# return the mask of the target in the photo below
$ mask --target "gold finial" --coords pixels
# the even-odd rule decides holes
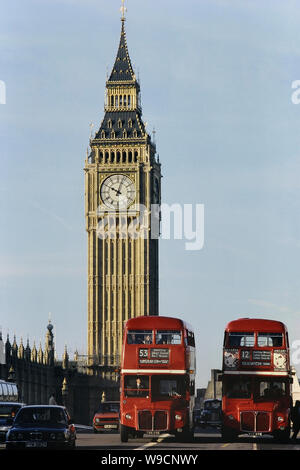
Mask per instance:
[[[120,9],[122,15],[121,18],[122,21],[125,21],[125,14],[127,11],[127,10],[124,4],[125,0],[122,0],[122,5]]]

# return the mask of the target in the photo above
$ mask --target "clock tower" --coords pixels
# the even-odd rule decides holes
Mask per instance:
[[[103,375],[107,378],[115,378],[114,370],[120,363],[123,329],[126,321],[137,316],[159,315],[158,263],[159,210],[161,181],[161,169],[155,145],[147,131],[142,116],[140,97],[140,86],[133,70],[127,47],[125,28],[124,5],[122,10],[120,43],[114,65],[106,84],[106,95],[103,119],[99,129],[90,141],[90,146],[85,163],[85,214],[88,243],[88,362],[90,373]]]

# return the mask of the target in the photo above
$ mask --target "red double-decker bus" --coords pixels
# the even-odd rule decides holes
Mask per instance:
[[[245,433],[252,435],[272,434],[277,440],[288,441],[290,434],[291,382],[292,378],[290,367],[288,334],[286,326],[279,321],[243,318],[229,323],[225,330],[223,356],[222,391],[222,437],[226,440],[232,440],[240,434]]]
[[[122,354],[120,384],[120,433],[122,442],[127,442],[129,436],[136,437],[146,434],[158,435],[165,432],[174,434],[183,440],[193,439],[193,415],[195,388],[195,340],[192,328],[180,319],[160,316],[144,316],[128,320],[125,325]]]

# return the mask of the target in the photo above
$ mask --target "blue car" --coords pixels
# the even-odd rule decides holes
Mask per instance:
[[[19,409],[24,405],[23,403],[15,402],[0,402],[0,442],[4,442],[6,438],[7,433],[11,427],[14,419]]]
[[[6,449],[47,449],[60,448],[70,449],[75,447],[76,435],[76,430],[65,408],[61,406],[39,405],[28,405],[21,408],[18,412],[11,427],[6,436]]]

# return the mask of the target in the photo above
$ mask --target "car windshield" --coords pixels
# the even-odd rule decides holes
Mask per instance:
[[[119,413],[120,406],[119,403],[104,403],[100,405],[98,410],[97,413]]]
[[[41,426],[63,425],[67,424],[66,416],[63,410],[59,408],[22,408],[19,412],[15,420],[15,425],[31,425],[35,426],[37,425]]]
[[[219,401],[212,401],[210,402],[205,402],[204,404],[204,408],[207,409],[219,409],[221,406],[221,402]]]

